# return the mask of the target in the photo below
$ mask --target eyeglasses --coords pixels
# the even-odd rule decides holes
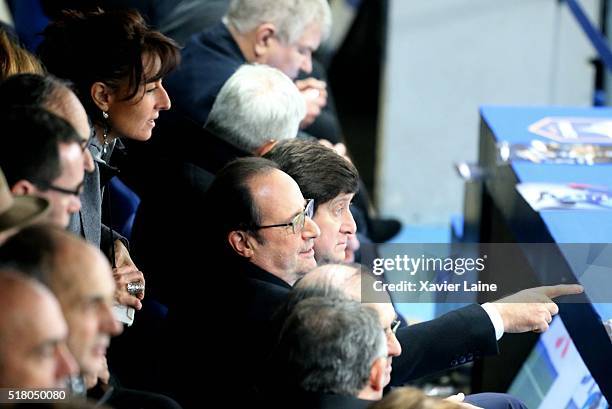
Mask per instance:
[[[294,234],[296,234],[302,231],[304,227],[306,216],[312,219],[314,212],[314,199],[307,199],[307,202],[305,206],[304,210],[294,217],[290,223],[276,224],[272,225],[258,226],[254,226],[255,230],[276,227],[286,227],[291,226]]]
[[[51,190],[60,193],[73,196],[80,197],[83,190],[84,181],[82,181],[75,190],[72,190],[56,186],[50,183],[46,182],[35,182],[35,184],[44,190]]]
[[[392,332],[390,333],[396,334],[397,331],[401,323],[401,321],[396,317],[392,322],[389,328],[389,330]]]

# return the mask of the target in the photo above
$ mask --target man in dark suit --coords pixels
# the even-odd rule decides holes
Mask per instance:
[[[4,81],[0,86],[0,110],[7,111],[16,106],[26,106],[39,107],[54,114],[68,122],[73,128],[79,138],[78,142],[81,146],[83,166],[85,170],[80,197],[81,205],[80,209],[70,215],[67,229],[82,236],[89,242],[98,247],[109,257],[111,244],[115,246],[117,268],[115,272],[118,288],[116,296],[118,303],[140,309],[143,293],[137,297],[127,292],[127,282],[144,281],[143,275],[131,261],[126,245],[127,241],[114,232],[112,241],[110,229],[101,223],[101,204],[100,167],[106,166],[93,158],[100,158],[101,148],[92,134],[86,112],[78,98],[72,91],[67,83],[50,75],[44,76],[33,74],[17,74]]]
[[[100,250],[78,237],[55,226],[40,225],[25,228],[8,240],[0,249],[0,264],[15,268],[45,284],[57,298],[68,327],[67,346],[78,364],[80,379],[71,385],[80,387],[75,393],[84,394],[118,409],[139,407],[145,409],[181,409],[176,403],[167,397],[147,392],[121,388],[109,374],[106,359],[106,352],[111,337],[120,334],[123,327],[114,317],[112,311],[115,287],[110,264]],[[134,351],[134,359],[139,358],[138,351]]]
[[[579,287],[558,285],[557,289],[532,289],[530,293],[506,303],[492,303],[481,306],[474,304],[452,312],[432,321],[418,325],[400,328],[396,340],[394,336],[388,346],[390,355],[389,368],[392,358],[396,360],[392,380],[392,385],[402,385],[409,380],[470,362],[479,356],[497,353],[497,340],[506,332],[524,332],[533,329],[545,330],[552,314],[558,311],[550,299],[554,296],[579,291]],[[344,263],[348,237],[355,234],[355,225],[351,215],[350,202],[357,189],[358,172],[352,164],[332,150],[316,143],[300,140],[290,140],[279,143],[266,156],[279,164],[280,168],[294,178],[306,196],[314,199],[316,204],[313,219],[320,228],[321,234],[315,241],[315,257],[319,263]],[[395,314],[390,304],[387,313],[390,323]],[[447,338],[450,342],[430,342]]]
[[[206,233],[198,241],[192,241],[184,255],[201,259],[204,266],[187,276],[183,302],[169,311],[168,320],[167,359],[162,368],[163,386],[184,406],[191,407],[200,401],[200,379],[176,376],[184,371],[185,362],[193,362],[198,367],[215,369],[215,376],[209,380],[209,386],[221,393],[230,393],[237,399],[252,399],[262,365],[274,342],[268,329],[275,311],[285,299],[292,286],[302,273],[316,267],[312,242],[320,233],[312,218],[312,204],[303,197],[295,181],[266,159],[252,157],[235,160],[220,171],[205,197],[202,225],[195,219],[193,228]],[[193,336],[193,326],[201,322],[213,330],[211,351],[224,351],[220,354],[199,354],[201,339]],[[193,296],[187,289],[199,290],[203,296]],[[208,313],[216,310],[222,305],[222,313]],[[238,396],[234,391],[237,387],[242,391]],[[236,329],[245,336],[236,336]]]
[[[306,409],[344,408],[349,409],[365,408],[382,397],[384,386],[388,383],[386,338],[379,321],[376,311],[357,302],[344,298],[327,295],[323,297],[309,297],[296,304],[285,321],[274,356],[278,366],[283,369],[283,382],[275,387],[280,392],[270,397],[273,406]]]
[[[175,186],[174,195],[160,195],[158,186],[153,195],[144,195],[135,220],[131,243],[136,262],[147,272],[148,289],[153,297],[170,307],[182,302],[180,282],[168,272],[177,268],[192,269],[201,261],[181,257],[179,261],[168,257],[168,253],[183,254],[186,246],[199,231],[193,231],[193,219],[202,217],[201,197],[211,184],[215,174],[228,163],[237,158],[261,154],[269,149],[278,140],[296,137],[299,124],[305,113],[305,106],[300,93],[288,77],[278,70],[264,65],[251,65],[245,64],[236,71],[223,86],[215,102],[206,128],[197,127],[193,124],[185,123],[176,133],[189,140],[184,164],[170,163],[164,170],[163,182],[158,178],[155,183]],[[159,237],[172,237],[173,241],[163,241]],[[172,172],[171,169],[179,169],[179,173]]]
[[[242,64],[249,63],[265,64],[279,69],[292,79],[296,79],[300,71],[309,74],[313,71],[312,54],[328,34],[331,24],[331,13],[327,0],[296,1],[292,0],[231,0],[226,16],[214,26],[194,36],[187,43],[182,53],[182,62],[180,68],[165,80],[176,111],[203,126],[206,122],[214,101],[224,83]],[[295,81],[308,106],[306,118],[302,122],[302,128],[312,124],[315,120],[328,122],[326,135],[319,136],[338,142],[339,133],[336,116],[321,110],[327,105],[327,93],[325,82],[312,78]]]
[[[193,358],[199,341],[191,336],[193,325],[201,319],[201,314],[223,305],[223,315],[206,314],[207,324],[212,329],[239,326],[242,334],[249,334],[247,339],[240,337],[224,337],[217,347],[232,352],[224,355],[218,379],[221,388],[237,376],[235,368],[240,367],[240,377],[243,387],[252,390],[260,380],[257,375],[267,356],[274,348],[275,337],[273,316],[286,299],[294,283],[307,272],[316,266],[314,244],[320,235],[320,229],[313,220],[313,203],[304,198],[296,182],[273,162],[260,158],[242,158],[231,163],[219,172],[206,196],[204,212],[206,216],[200,230],[207,233],[192,249],[197,256],[208,255],[207,262],[214,267],[190,276],[189,286],[206,292],[206,297],[186,297],[188,302],[171,312],[171,340],[167,351],[174,351],[164,371],[175,380],[183,362]],[[425,324],[407,327],[405,342],[411,353],[403,355],[397,339],[393,342],[389,354],[397,359],[395,383],[400,384],[409,379],[468,362],[477,356],[497,352],[496,330],[488,311],[478,305],[472,305]],[[522,304],[509,302],[504,308],[494,308],[502,322],[502,331],[521,332],[547,326],[556,307],[547,297],[548,302]],[[182,390],[185,403],[194,401],[197,387],[181,379],[175,386]]]

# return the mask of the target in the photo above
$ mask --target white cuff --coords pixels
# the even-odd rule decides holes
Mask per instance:
[[[485,311],[489,317],[494,327],[495,331],[496,340],[500,340],[504,333],[504,327],[503,320],[498,310],[493,304],[489,303],[485,303],[480,306],[485,310]]]

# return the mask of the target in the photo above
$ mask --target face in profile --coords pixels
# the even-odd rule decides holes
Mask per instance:
[[[305,217],[303,229],[294,232],[291,226],[272,227],[258,230],[260,241],[251,236],[252,252],[250,256],[250,261],[267,271],[280,277],[293,277],[293,281],[302,273],[312,270],[316,265],[314,254],[314,239],[319,236],[320,232],[318,227],[310,217]],[[296,182],[289,175],[279,170],[275,169],[270,172],[253,178],[250,184],[251,194],[261,216],[261,226],[291,223],[299,214],[304,212],[306,203]]]
[[[61,101],[46,108],[51,112],[66,120],[77,132],[81,138],[81,144],[83,156],[83,163],[84,169],[88,172],[94,171],[94,164],[91,152],[87,148],[91,134],[91,130],[86,111],[78,98],[69,88],[64,88],[59,96]]]
[[[80,195],[82,191],[84,175],[83,154],[81,146],[76,143],[71,143],[67,144],[61,143],[59,146],[59,152],[61,172],[60,176],[51,182],[50,186],[36,186],[34,194],[46,198],[50,203],[49,221],[52,223],[61,227],[67,227],[69,223],[71,215],[79,211],[81,207]]]
[[[82,372],[87,374],[98,373],[103,367],[107,348],[111,337],[120,333],[122,328],[112,315],[112,308],[114,289],[114,282],[110,265],[99,250],[83,242],[79,242],[68,245],[62,255],[66,260],[70,260],[71,267],[61,272],[62,280],[52,284],[53,289],[59,300],[67,322],[69,330],[68,345],[80,366]],[[67,286],[61,284],[67,282],[71,284]]]
[[[321,28],[318,24],[310,24],[304,31],[301,37],[294,44],[286,44],[275,37],[272,37],[269,42],[269,50],[264,61],[261,62],[278,69],[294,80],[299,74],[300,70],[308,74],[312,72],[312,53],[317,50],[320,44],[322,35]]]
[[[19,299],[14,301],[10,307],[4,305],[1,314],[11,314],[1,318],[2,332],[0,339],[0,387],[39,388],[53,388],[64,387],[67,377],[77,372],[78,368],[74,359],[68,350],[66,343],[68,331],[65,321],[57,301],[46,288],[37,288],[26,284],[11,288],[19,293]]]
[[[125,100],[124,96],[126,92],[127,84],[121,87],[110,95],[107,110],[111,127],[111,135],[142,141],[146,141],[151,137],[155,122],[159,115],[160,111],[170,109],[171,104],[167,93],[162,84],[162,78],[158,80],[141,84],[139,90],[133,98]],[[143,67],[148,77],[152,77],[161,69],[161,62],[159,57],[146,54],[143,57]]]
[[[401,355],[402,350],[399,342],[395,334],[397,327],[396,325],[397,321],[397,315],[390,300],[386,303],[378,303],[368,304],[368,306],[374,309],[378,314],[382,326],[386,335],[388,355],[384,384],[386,385],[390,382],[392,367],[392,358]]]
[[[350,236],[355,234],[356,230],[356,225],[351,212],[350,205],[355,193],[344,193],[338,195],[333,199],[318,206],[313,219],[320,229],[321,234],[315,241],[315,257],[318,263],[326,262],[341,263],[345,261],[346,255],[346,251]]]

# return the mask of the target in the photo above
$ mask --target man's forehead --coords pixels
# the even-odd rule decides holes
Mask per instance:
[[[270,172],[254,177],[250,184],[251,191],[254,197],[256,205],[261,209],[268,207],[272,210],[277,207],[275,203],[284,203],[303,206],[305,200],[296,182],[287,174],[279,170],[275,169]]]
[[[334,204],[347,201],[351,201],[355,194],[356,193],[340,193],[334,198],[327,202],[328,203]]]
[[[78,246],[66,255],[72,259],[71,267],[62,271],[62,281],[66,282],[65,288],[70,291],[71,298],[80,302],[88,302],[96,299],[112,297],[114,290],[114,282],[110,267],[101,254],[94,254],[93,249],[83,246]],[[74,254],[77,250],[80,254]]]
[[[397,316],[392,304],[390,303],[373,303],[368,305],[376,310],[378,314],[381,321],[381,324],[385,327],[389,326],[396,317]]]
[[[305,47],[309,48],[313,51],[316,51],[320,45],[322,32],[320,24],[315,22],[306,27],[302,34],[294,44],[299,47]]]

